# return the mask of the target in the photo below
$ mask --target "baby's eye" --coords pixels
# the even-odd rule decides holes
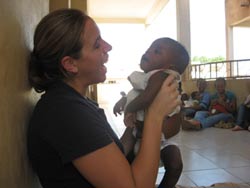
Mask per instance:
[[[157,54],[160,54],[160,50],[156,49],[153,51]]]

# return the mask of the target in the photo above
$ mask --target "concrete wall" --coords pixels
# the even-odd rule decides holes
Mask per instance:
[[[49,10],[49,0],[1,0],[0,3],[0,65],[0,143],[0,188],[35,188],[39,187],[39,184],[29,165],[26,152],[26,133],[27,121],[33,105],[37,99],[37,95],[33,93],[28,85],[27,78],[27,62],[29,49],[31,49],[34,28],[38,22]]]

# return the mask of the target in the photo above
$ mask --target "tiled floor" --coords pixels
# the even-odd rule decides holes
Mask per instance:
[[[208,186],[215,183],[224,182],[229,182],[249,184],[250,186],[250,132],[246,131],[233,132],[229,129],[212,128],[208,128],[201,131],[182,131],[170,140],[177,144],[181,149],[184,166],[183,172],[178,183],[179,185],[192,186]],[[107,116],[110,123],[119,136],[123,133],[124,127],[122,120],[122,116],[115,117],[112,112],[112,106],[107,104],[100,104],[105,110]],[[164,169],[160,167],[157,181],[158,183],[165,170]]]

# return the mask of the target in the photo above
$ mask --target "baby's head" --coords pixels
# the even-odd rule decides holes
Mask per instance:
[[[180,74],[182,74],[185,70],[190,60],[189,55],[187,51],[183,45],[176,41],[170,38],[160,38],[155,40],[143,55],[141,59],[140,66],[143,71],[146,72],[159,69],[171,69],[176,71]]]

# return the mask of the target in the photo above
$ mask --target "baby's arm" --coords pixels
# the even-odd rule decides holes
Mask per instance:
[[[160,89],[163,82],[166,78],[169,75],[161,71],[154,73],[150,78],[149,78],[147,86],[144,91],[143,91],[132,101],[128,104],[126,109],[126,113],[132,113],[137,111],[140,110],[148,108],[148,107],[151,103]]]
[[[166,139],[168,139],[176,135],[180,130],[181,123],[182,119],[182,115],[181,113],[177,113],[170,117],[166,117],[163,122],[162,128],[162,132],[164,135]]]

